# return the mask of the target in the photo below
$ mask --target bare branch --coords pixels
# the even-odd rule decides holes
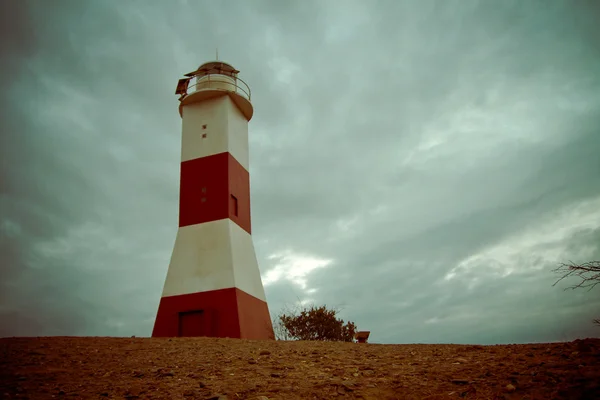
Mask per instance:
[[[571,289],[573,290],[579,288],[588,288],[588,292],[590,290],[600,283],[600,261],[591,261],[581,264],[577,264],[572,262],[559,264],[560,266],[552,271],[562,275],[553,285],[554,286],[564,279],[570,277],[579,277],[579,283],[565,288],[564,290]],[[600,326],[600,319],[594,319],[593,323]]]
[[[579,288],[588,288],[588,292],[590,290],[600,283],[600,261],[592,261],[581,264],[577,264],[572,262],[567,263],[563,263],[557,268],[552,271],[562,275],[553,285],[554,286],[564,279],[570,277],[577,277],[581,280],[576,284],[566,288],[563,290],[571,289],[573,290]]]

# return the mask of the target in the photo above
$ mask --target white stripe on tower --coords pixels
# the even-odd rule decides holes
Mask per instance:
[[[182,141],[181,158],[183,162],[224,152],[228,152],[249,172],[248,121],[228,95],[203,101],[203,103],[193,103],[183,107],[182,126]],[[200,135],[199,130],[203,131]]]
[[[162,297],[235,287],[263,301],[266,300],[260,275],[255,273],[258,266],[251,235],[229,219],[223,219],[215,221],[181,227],[178,231],[171,261],[163,291]],[[207,270],[194,268],[199,265],[218,265],[222,268]],[[183,266],[178,268],[170,266]]]

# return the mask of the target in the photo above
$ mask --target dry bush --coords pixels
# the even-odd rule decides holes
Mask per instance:
[[[327,341],[338,341],[353,342],[357,329],[355,324],[350,321],[344,324],[344,320],[336,318],[338,310],[329,309],[324,305],[319,307],[313,306],[294,311],[290,310],[280,314],[274,324],[275,334],[278,340],[304,340]]]

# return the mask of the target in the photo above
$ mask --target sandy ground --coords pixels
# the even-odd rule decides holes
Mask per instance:
[[[566,343],[486,346],[456,345],[393,345],[309,342],[255,341],[203,338],[177,338],[171,339],[54,337],[50,338],[0,338],[0,399],[74,399],[81,398],[108,399],[112,398],[127,399],[327,399],[340,397],[354,399],[600,399],[600,338]]]

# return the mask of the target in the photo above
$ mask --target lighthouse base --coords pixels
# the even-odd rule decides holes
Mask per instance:
[[[193,336],[222,337],[249,339],[274,339],[273,329],[267,303],[237,288],[229,288],[195,293],[162,297],[160,303],[153,331],[151,337],[189,337]]]

